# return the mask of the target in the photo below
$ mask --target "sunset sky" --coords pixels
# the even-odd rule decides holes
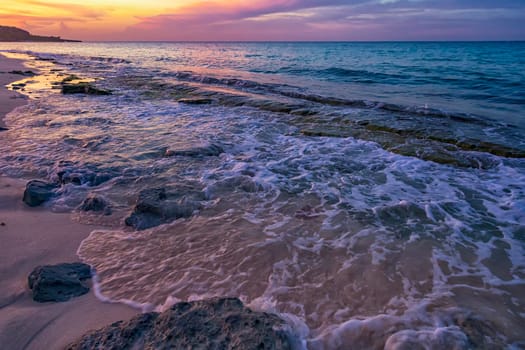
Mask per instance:
[[[63,37],[85,40],[152,40],[156,41],[231,40],[525,40],[525,0],[265,0],[35,0],[2,0],[0,4],[0,24],[20,27],[40,35],[59,35]]]

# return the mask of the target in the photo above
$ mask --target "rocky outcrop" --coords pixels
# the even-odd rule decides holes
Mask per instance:
[[[139,230],[143,230],[149,228],[173,221],[180,218],[187,218],[193,215],[195,211],[201,209],[202,205],[201,202],[206,199],[203,192],[195,187],[190,185],[181,185],[170,189],[162,188],[147,189],[140,192],[135,206],[130,216],[125,219],[126,225],[131,226]]]
[[[66,349],[75,350],[100,349],[224,349],[291,349],[293,340],[283,320],[275,315],[259,312],[254,312],[243,305],[241,301],[235,298],[215,298],[210,300],[178,303],[163,313],[148,313],[139,315],[126,322],[120,321],[98,330],[88,333],[74,343],[69,345]]]
[[[112,211],[110,203],[103,197],[99,195],[94,194],[90,194],[81,204],[78,209],[82,211],[89,212],[93,212],[102,214],[107,215],[111,215]]]
[[[53,183],[49,183],[39,180],[33,180],[27,183],[26,188],[23,195],[23,201],[28,205],[32,207],[38,206],[52,198],[55,194],[54,190],[57,188],[57,185]]]
[[[4,26],[0,26],[0,42],[18,42],[23,41],[50,42],[78,42],[78,40],[68,40],[53,36],[39,36],[30,34],[29,32],[15,27]]]
[[[91,277],[90,266],[82,263],[65,263],[63,264],[48,266],[40,266],[35,268],[28,277],[28,283],[29,287],[32,291],[33,300],[40,302],[62,302],[87,293],[89,289],[84,282]]]
[[[193,157],[196,158],[203,157],[218,156],[223,153],[224,153],[224,149],[220,146],[215,144],[208,144],[208,145],[179,150],[166,150],[165,155],[166,157],[177,156]]]

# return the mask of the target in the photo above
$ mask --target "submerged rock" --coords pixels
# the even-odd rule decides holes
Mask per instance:
[[[254,181],[251,177],[245,175],[241,175],[224,179],[213,184],[209,186],[206,190],[207,196],[211,199],[218,198],[225,194],[230,194],[233,192],[240,192],[253,193],[264,190],[263,186]]]
[[[33,300],[40,302],[62,302],[87,293],[90,289],[83,282],[91,277],[90,266],[82,263],[65,263],[63,264],[48,266],[38,266],[32,271],[28,278],[28,284],[33,294]]]
[[[291,349],[293,339],[284,321],[275,315],[261,312],[255,312],[245,307],[238,298],[214,298],[209,300],[178,303],[163,313],[148,313],[139,315],[126,322],[120,321],[98,330],[89,333],[66,348],[71,350],[104,349],[276,349]]]
[[[39,180],[33,180],[28,182],[25,189],[23,197],[23,201],[29,206],[34,207],[39,205],[45,202],[51,198],[55,195],[54,191],[57,187],[57,185],[53,183],[49,183]]]
[[[220,146],[215,144],[211,144],[199,147],[195,147],[187,149],[177,150],[168,150],[164,153],[166,157],[177,156],[196,157],[217,156],[224,153],[224,149]]]
[[[178,102],[184,104],[199,105],[210,104],[214,102],[214,100],[213,99],[205,98],[182,98],[184,99],[179,99]]]
[[[95,212],[102,213],[105,215],[111,215],[112,210],[109,202],[103,197],[99,195],[94,194],[90,194],[82,203],[79,207],[80,210],[87,212]]]
[[[111,175],[107,173],[94,171],[87,169],[79,169],[72,167],[68,167],[57,172],[58,181],[62,184],[66,184],[83,185],[87,184],[89,186],[95,187],[111,179]]]
[[[164,188],[148,189],[140,192],[138,199],[131,215],[125,219],[126,225],[131,226],[139,230],[143,230],[149,228],[181,218],[187,218],[193,215],[194,212],[202,208],[201,202],[205,199],[204,193],[192,186],[177,186],[169,191]]]
[[[88,83],[83,82],[74,84],[66,83],[62,85],[62,94],[78,94],[99,95],[109,95],[113,94],[109,91],[100,89],[94,87]]]

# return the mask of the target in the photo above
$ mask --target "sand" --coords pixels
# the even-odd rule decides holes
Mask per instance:
[[[66,262],[79,261],[76,251],[81,241],[88,236],[91,231],[100,227],[84,225],[71,221],[68,213],[52,213],[44,208],[30,208],[23,203],[21,199],[27,180],[0,177],[0,340],[0,348],[13,350],[20,349],[60,349],[86,332],[122,319],[129,319],[139,311],[121,304],[110,304],[99,301],[92,292],[64,303],[37,303],[32,300],[30,291],[27,286],[27,276],[36,266]],[[10,82],[24,78],[19,75],[0,73],[0,126],[6,113],[28,101],[16,93],[7,91],[4,86]],[[0,72],[7,72],[13,70],[27,70],[20,61],[8,59],[0,54]],[[0,131],[0,142],[2,142],[2,133],[7,131]]]

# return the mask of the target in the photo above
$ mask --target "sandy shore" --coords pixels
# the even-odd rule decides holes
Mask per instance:
[[[95,227],[71,222],[69,214],[60,214],[52,213],[42,208],[29,208],[21,200],[26,181],[0,177],[0,344],[0,348],[13,350],[20,349],[60,349],[89,330],[98,328],[118,320],[131,318],[138,311],[124,305],[102,303],[91,293],[64,303],[35,303],[27,286],[27,277],[34,267],[41,265],[78,261],[76,251],[80,243]],[[20,75],[0,73],[0,127],[6,113],[27,101],[15,93],[7,91],[4,86],[10,82],[22,79]],[[8,59],[0,54],[0,72],[26,69],[21,62]]]

